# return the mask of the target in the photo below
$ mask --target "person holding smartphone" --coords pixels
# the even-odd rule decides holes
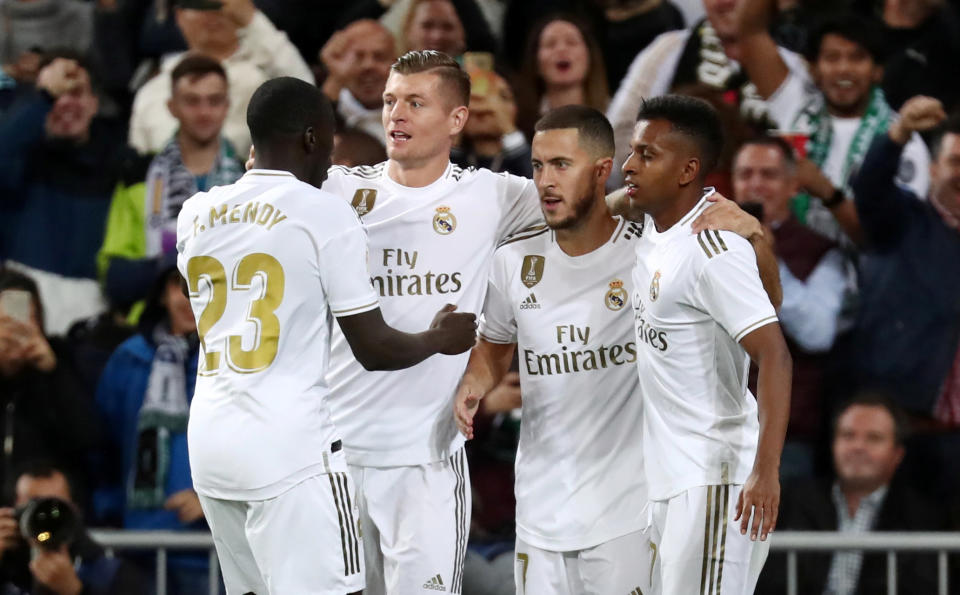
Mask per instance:
[[[84,454],[99,441],[99,430],[91,400],[79,389],[81,385],[69,362],[65,344],[62,340],[49,338],[43,332],[43,311],[37,286],[29,277],[9,269],[0,269],[0,432],[6,447],[0,461],[0,501],[9,502],[13,492],[14,469],[25,461],[40,458],[51,460],[64,468],[84,486],[85,470]]]

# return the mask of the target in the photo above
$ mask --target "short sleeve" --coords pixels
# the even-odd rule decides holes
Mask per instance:
[[[515,315],[511,302],[505,290],[508,284],[504,268],[498,257],[494,264],[488,284],[486,297],[480,323],[480,335],[485,339],[493,343],[506,344],[517,342],[517,327]],[[502,256],[498,252],[497,257]]]
[[[901,157],[896,178],[896,183],[909,190],[923,201],[927,198],[930,182],[930,154],[922,139],[917,133],[913,134],[905,147]]]
[[[327,298],[331,313],[337,317],[353,315],[372,310],[379,306],[378,298],[371,284],[368,266],[368,244],[366,232],[354,214],[352,222],[346,225],[344,231],[325,242],[318,250],[319,273]]]
[[[516,233],[532,226],[544,223],[540,206],[539,195],[533,180],[510,174],[497,174],[504,176],[504,180],[502,217],[499,223],[497,241],[499,243]]]
[[[717,321],[734,340],[738,342],[751,332],[763,326],[777,321],[777,315],[761,282],[756,261],[756,255],[751,245],[741,237],[728,232],[706,232],[717,233],[719,250],[712,254],[704,264],[694,289],[693,305],[704,311]]]
[[[788,64],[788,75],[777,89],[767,100],[769,114],[780,130],[796,132],[807,132],[807,123],[797,121],[806,105],[813,99],[813,95],[818,92],[809,78]]]

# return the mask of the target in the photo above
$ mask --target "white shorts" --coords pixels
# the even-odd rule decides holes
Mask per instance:
[[[342,595],[362,590],[364,586],[364,562],[355,494],[349,474],[341,471],[311,477],[275,498],[259,501],[233,501],[200,496],[200,502],[213,536],[228,595],[254,593],[258,595]]]
[[[471,508],[471,492],[466,458],[462,448],[448,459],[425,465],[381,468],[349,466],[357,487],[366,563],[366,595],[413,595],[419,593],[461,593]]]
[[[651,502],[651,509],[653,525],[651,538],[658,551],[661,589],[656,592],[665,594],[730,595],[749,595],[753,593],[769,549],[769,542],[751,541],[749,535],[741,535],[739,522],[733,521],[742,485],[715,485],[692,488],[668,500]]]
[[[655,577],[656,553],[649,538],[649,530],[641,530],[619,537],[590,548],[571,552],[558,552],[539,549],[524,542],[518,538],[516,544],[514,575],[517,595],[648,595],[652,593],[651,582]]]

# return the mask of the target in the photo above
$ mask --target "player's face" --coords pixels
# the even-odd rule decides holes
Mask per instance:
[[[564,20],[555,20],[544,28],[539,39],[537,59],[539,72],[547,86],[556,86],[580,84],[586,79],[589,63],[589,51],[580,31],[574,24]]]
[[[819,53],[814,66],[814,77],[828,104],[842,114],[854,115],[866,107],[872,85],[880,80],[881,74],[880,68],[865,48],[854,42],[834,34],[828,34],[823,37]]]
[[[410,50],[437,50],[452,56],[459,56],[466,48],[465,32],[462,24],[452,3],[448,0],[426,0],[416,5],[406,32],[407,42]]]
[[[758,203],[763,205],[764,218],[766,223],[783,221],[789,213],[789,201],[796,192],[796,184],[795,177],[788,168],[780,149],[773,146],[753,144],[747,144],[739,151],[734,162],[733,175],[734,194],[738,203]]]
[[[640,213],[655,214],[668,205],[676,197],[684,179],[685,170],[689,165],[690,157],[689,145],[677,134],[673,133],[671,124],[664,120],[640,120],[636,125],[631,144],[631,152],[622,168],[632,217]]]
[[[84,138],[88,134],[90,125],[98,110],[98,100],[92,90],[89,76],[86,71],[82,70],[78,73],[79,83],[74,89],[57,98],[52,109],[49,113],[46,120],[46,130],[48,135],[53,138],[74,139]]]
[[[212,142],[218,137],[229,110],[229,100],[226,80],[217,74],[211,73],[198,77],[183,76],[177,81],[168,105],[171,113],[179,122],[181,132],[198,143],[205,144]]]
[[[357,73],[348,81],[347,87],[351,94],[362,104],[369,109],[380,107],[385,84],[395,57],[394,41],[388,32],[379,27],[372,25],[367,26],[361,25],[354,33],[350,43],[350,50]]]
[[[448,155],[452,144],[452,138],[461,131],[465,122],[465,107],[455,105],[458,103],[436,74],[425,72],[406,75],[390,72],[383,98],[382,120],[386,133],[386,146],[388,157],[406,167],[416,167],[440,156]]]
[[[838,420],[833,447],[834,459],[837,475],[841,482],[857,487],[870,489],[881,485],[889,481],[903,457],[903,449],[896,443],[894,420],[886,409],[878,406],[854,405],[846,410]]]
[[[931,165],[931,193],[936,201],[956,217],[960,217],[960,134],[946,133],[942,140],[939,153],[936,159]]]
[[[597,205],[596,188],[600,179],[597,174],[598,160],[591,156],[579,143],[579,132],[575,129],[556,129],[536,132],[532,144],[532,160],[534,180],[540,196],[542,212],[549,227],[553,229],[569,229],[583,222],[590,211]]]

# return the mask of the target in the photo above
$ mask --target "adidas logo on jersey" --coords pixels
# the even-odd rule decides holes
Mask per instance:
[[[520,310],[533,309],[540,309],[541,306],[532,292],[520,305]]]
[[[432,577],[423,585],[423,589],[439,591],[446,591],[446,588],[443,583],[441,576],[439,574],[433,577]]]

